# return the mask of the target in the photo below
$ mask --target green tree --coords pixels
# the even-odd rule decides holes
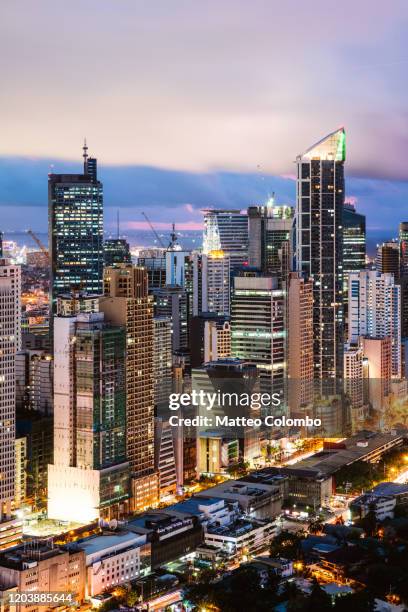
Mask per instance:
[[[284,530],[283,530],[272,540],[269,551],[271,557],[282,557],[291,560],[297,560],[301,555],[301,543],[303,536]]]

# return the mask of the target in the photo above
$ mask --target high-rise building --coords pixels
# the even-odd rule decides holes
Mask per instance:
[[[145,250],[140,253],[137,262],[137,266],[145,268],[148,275],[148,282],[149,292],[152,293],[154,289],[160,288],[166,286],[166,259],[163,251],[155,250]]]
[[[351,417],[353,432],[364,429],[365,422],[368,416],[368,394],[367,389],[368,369],[367,358],[364,357],[363,349],[361,345],[352,345],[346,344],[344,352],[344,388],[350,402],[351,412]]]
[[[212,251],[207,254],[201,254],[194,257],[194,266],[199,269],[194,270],[193,277],[193,311],[195,315],[205,312],[212,312],[223,315],[228,315],[230,310],[230,257],[222,251]]]
[[[103,313],[81,313],[75,317],[54,317],[54,460],[48,470],[48,516],[53,519],[83,522],[89,522],[101,517],[109,518],[126,513],[129,496],[129,464],[126,459],[126,397],[125,374],[126,338],[125,329],[105,322]]]
[[[154,400],[156,406],[168,404],[169,396],[172,391],[172,321],[170,317],[154,317],[154,346],[153,350],[154,360]]]
[[[395,281],[398,281],[400,276],[400,247],[398,241],[390,241],[379,245],[377,249],[376,266],[377,271],[381,273],[389,273],[393,274]]]
[[[173,353],[180,351],[185,351],[189,345],[189,304],[188,295],[185,288],[178,286],[167,285],[164,287],[153,291],[154,297],[154,308],[155,316],[162,317],[160,316],[171,317],[173,329],[172,336],[172,349]]]
[[[288,403],[291,415],[297,413],[303,409],[311,406],[313,399],[313,285],[312,280],[303,278],[299,273],[291,272],[288,278],[288,319],[288,399]]]
[[[390,337],[363,337],[361,340],[361,346],[365,361],[366,371],[366,375],[368,378],[368,398],[373,409],[383,414],[388,407],[391,388],[392,364],[392,345]]]
[[[278,278],[261,276],[247,277],[235,276],[234,281],[231,309],[231,352],[234,357],[241,359],[248,363],[256,364],[259,370],[261,389],[270,394],[272,388],[274,393],[283,392],[283,388],[286,372],[285,292],[278,287]]]
[[[118,239],[109,239],[105,240],[103,245],[104,255],[104,263],[105,267],[112,266],[116,264],[126,263],[131,263],[131,256],[129,244],[125,239],[116,238]]]
[[[295,220],[296,227],[295,250],[296,269],[313,280],[313,312],[314,342],[313,357],[315,378],[323,381],[335,378],[341,379],[343,372],[343,212],[345,190],[344,173],[345,151],[345,132],[342,128],[330,134],[297,157],[297,196]]]
[[[99,302],[100,296],[91,294],[84,291],[73,290],[69,293],[59,294],[57,298],[56,312],[58,316],[73,316],[82,312],[86,312],[90,313],[99,311]]]
[[[401,355],[401,331],[400,308],[400,287],[395,283],[394,276],[389,273],[382,274],[377,271],[360,271],[362,272],[349,274],[349,292],[348,296],[349,310],[348,340],[350,344],[357,344],[360,337],[379,338],[390,337],[392,346],[392,376],[400,379],[402,370]]]
[[[293,209],[289,206],[277,206],[271,197],[264,206],[252,206],[248,208],[249,255],[248,260],[249,266],[259,269],[265,274],[271,274],[278,275],[281,280],[285,279],[290,268],[290,259],[293,219]]]
[[[15,366],[16,354],[21,346],[21,277],[20,266],[12,265],[7,259],[0,259],[0,549],[11,545],[17,541],[21,535],[22,527],[21,521],[16,522],[12,514],[12,505],[15,492],[14,488],[15,474],[15,437],[16,397]]]
[[[191,367],[197,368],[206,363],[226,358],[231,357],[231,332],[230,317],[213,313],[202,313],[201,315],[193,317],[191,321]]]
[[[53,363],[51,355],[45,351],[31,350],[19,351],[16,356],[16,404],[17,412],[27,410],[32,410],[44,415],[51,415],[53,411]]]
[[[165,253],[166,271],[166,285],[177,285],[182,287],[186,287],[186,278],[188,278],[188,269],[191,252],[182,250],[169,250]]]
[[[175,495],[177,486],[176,461],[175,449],[173,435],[173,427],[170,426],[168,420],[160,418],[155,418],[155,465],[159,475],[160,499]]]
[[[355,206],[350,203],[345,203],[343,214],[343,266],[344,280],[346,283],[348,278],[347,273],[359,271],[365,268],[366,262],[366,216],[356,212]]]
[[[82,174],[50,174],[48,179],[49,227],[49,240],[51,271],[51,311],[55,314],[57,295],[81,288],[90,294],[102,295],[103,279],[103,191],[102,184],[97,178],[97,164],[95,158],[88,158],[86,144],[84,150],[84,168]]]
[[[408,338],[408,222],[401,222],[399,226],[399,247],[400,269],[401,302],[401,335],[403,339]]]
[[[4,232],[0,231],[0,258],[3,258],[3,233]]]
[[[144,269],[131,265],[122,264],[105,270],[105,296],[100,301],[100,309],[111,323],[123,326],[126,334],[126,408],[127,430],[127,455],[132,474],[132,493],[131,506],[135,512],[158,503],[158,480],[154,465],[154,338],[153,301],[148,291],[148,276]]]
[[[248,256],[248,220],[246,215],[237,210],[218,210],[206,209],[204,213],[203,252],[206,255],[212,251],[222,251],[230,257],[230,264],[232,270],[247,264]]]

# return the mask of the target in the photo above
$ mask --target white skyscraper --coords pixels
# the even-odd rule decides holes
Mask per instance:
[[[392,346],[392,376],[398,379],[401,375],[401,328],[400,305],[400,286],[395,284],[393,274],[367,270],[349,274],[349,292],[348,296],[349,310],[349,318],[348,341],[352,344],[357,344],[359,337],[378,338],[390,337]]]
[[[198,314],[202,312],[211,312],[219,314],[229,314],[230,308],[230,256],[221,250],[216,251],[212,251],[207,254],[202,254],[199,259],[200,273],[198,274],[194,273],[193,295],[201,299],[200,307],[196,309],[194,314]],[[197,265],[197,258],[195,258],[195,265]]]
[[[239,210],[213,210],[209,209],[204,211],[203,253],[208,254],[212,251],[223,251],[225,255],[229,255],[232,269],[247,264],[248,256],[248,218],[246,214],[242,214]]]
[[[18,538],[21,533],[21,522],[13,520],[11,513],[15,490],[15,423],[16,377],[15,370],[16,352],[20,349],[21,339],[20,331],[21,325],[21,275],[19,266],[11,265],[7,259],[0,259],[0,549],[12,545]]]

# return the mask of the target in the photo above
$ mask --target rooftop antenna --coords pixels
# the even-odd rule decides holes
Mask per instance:
[[[86,175],[87,171],[87,166],[88,152],[88,148],[86,138],[85,136],[84,141],[83,150],[84,168],[84,172]]]
[[[172,226],[172,230],[170,234],[170,242],[167,249],[169,252],[169,250],[173,250],[177,242],[177,234],[175,230],[175,224],[173,221]]]

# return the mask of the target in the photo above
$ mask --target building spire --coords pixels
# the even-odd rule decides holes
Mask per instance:
[[[87,142],[85,136],[84,141],[83,150],[84,168],[84,174],[87,174],[87,170],[88,150]]]

